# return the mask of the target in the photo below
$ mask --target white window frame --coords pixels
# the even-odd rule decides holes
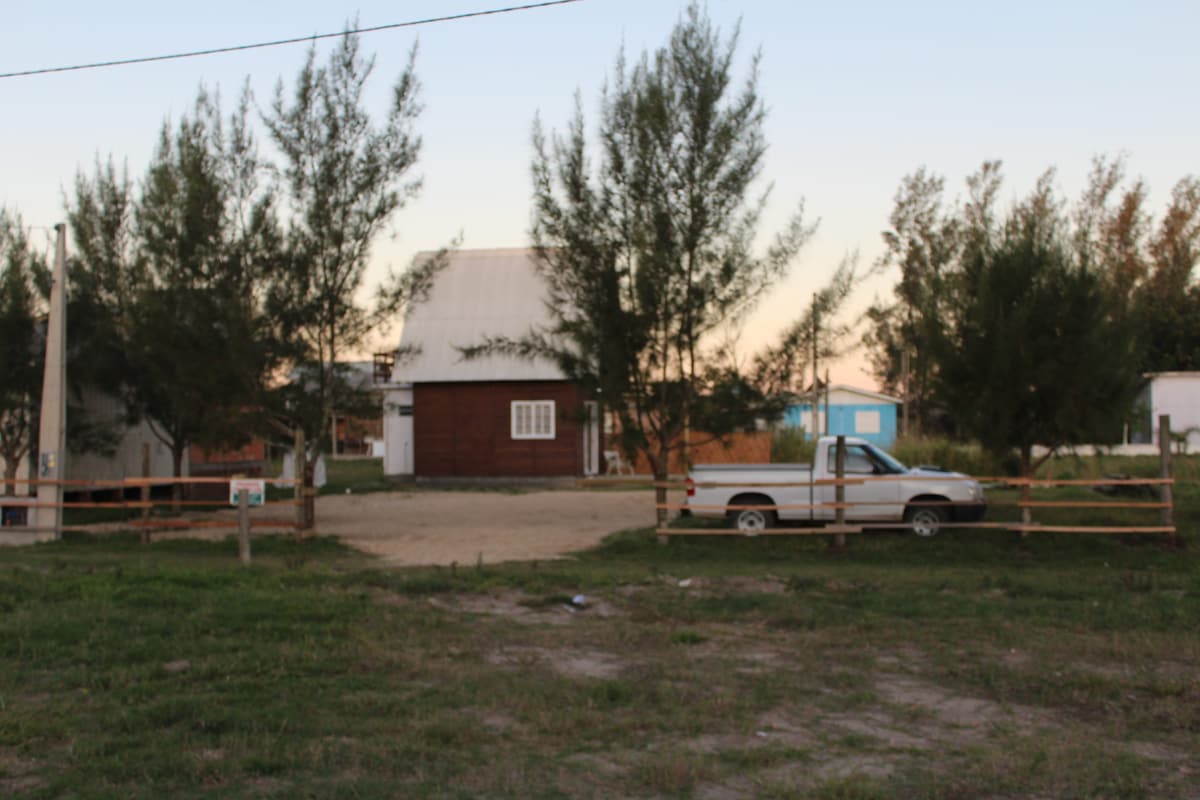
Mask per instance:
[[[510,420],[511,438],[515,440],[552,440],[556,438],[556,408],[554,400],[539,400],[535,401],[511,401],[510,406]]]

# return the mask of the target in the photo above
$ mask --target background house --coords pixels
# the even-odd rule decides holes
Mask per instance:
[[[598,411],[549,359],[530,360],[493,356],[465,362],[457,349],[497,336],[518,338],[551,320],[545,305],[545,288],[528,249],[457,250],[437,277],[426,301],[414,306],[405,318],[399,352],[415,351],[406,358],[398,358],[389,382],[383,386],[384,468],[387,476],[426,478],[554,478],[596,474],[600,469],[600,428]]]
[[[1200,451],[1200,372],[1166,372],[1147,375],[1148,382],[1137,404],[1133,422],[1126,431],[1126,445],[1146,445],[1145,451],[1154,452],[1158,442],[1158,420],[1160,415],[1170,415],[1172,433],[1180,438],[1175,445],[1184,447],[1190,452]]]
[[[114,433],[110,447],[104,448],[103,452],[80,452],[72,447],[73,443],[68,437],[63,479],[73,481],[109,481],[143,477],[143,447],[149,446],[151,477],[171,477],[173,469],[170,450],[152,431],[149,423],[143,420],[127,425],[127,412],[123,402],[109,394],[93,387],[84,387],[76,405],[72,403],[67,415],[79,417],[71,423],[82,421],[88,425],[110,430]],[[32,454],[22,462],[17,475],[18,479],[29,479]],[[189,475],[189,463],[186,457],[183,464],[183,476]]]
[[[897,435],[897,409],[902,401],[897,398],[876,392],[840,384],[828,386],[821,394],[815,413],[811,397],[788,406],[783,423],[790,428],[804,428],[810,438],[824,434],[857,436],[884,448],[891,448]]]

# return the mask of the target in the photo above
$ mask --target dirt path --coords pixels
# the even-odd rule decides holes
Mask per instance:
[[[322,535],[335,535],[350,545],[381,557],[389,563],[399,565],[466,564],[554,558],[598,544],[608,534],[625,529],[654,524],[653,494],[645,491],[583,491],[553,490],[515,494],[487,491],[419,491],[319,497],[317,510],[318,530]]]

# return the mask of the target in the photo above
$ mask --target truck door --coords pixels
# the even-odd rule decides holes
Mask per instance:
[[[899,503],[900,482],[888,479],[890,472],[886,464],[876,458],[870,449],[860,444],[846,444],[845,477],[849,479],[863,479],[863,483],[850,483],[845,486],[845,499],[849,507],[846,512],[847,520],[891,520],[900,519],[903,513],[903,506]],[[818,502],[833,504],[836,500],[836,485],[819,485],[817,489]],[[825,478],[835,477],[836,461],[836,444],[828,444]],[[815,511],[821,519],[830,520],[835,517],[835,509],[822,508]]]

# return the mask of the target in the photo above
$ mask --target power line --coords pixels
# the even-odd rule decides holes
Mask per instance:
[[[326,33],[248,44],[162,55],[123,59],[67,66],[34,69],[0,74],[0,79],[30,76],[181,59],[302,43],[352,34],[361,34],[504,14],[580,2],[580,0],[549,0],[542,2],[457,14],[348,30],[335,33]]]

